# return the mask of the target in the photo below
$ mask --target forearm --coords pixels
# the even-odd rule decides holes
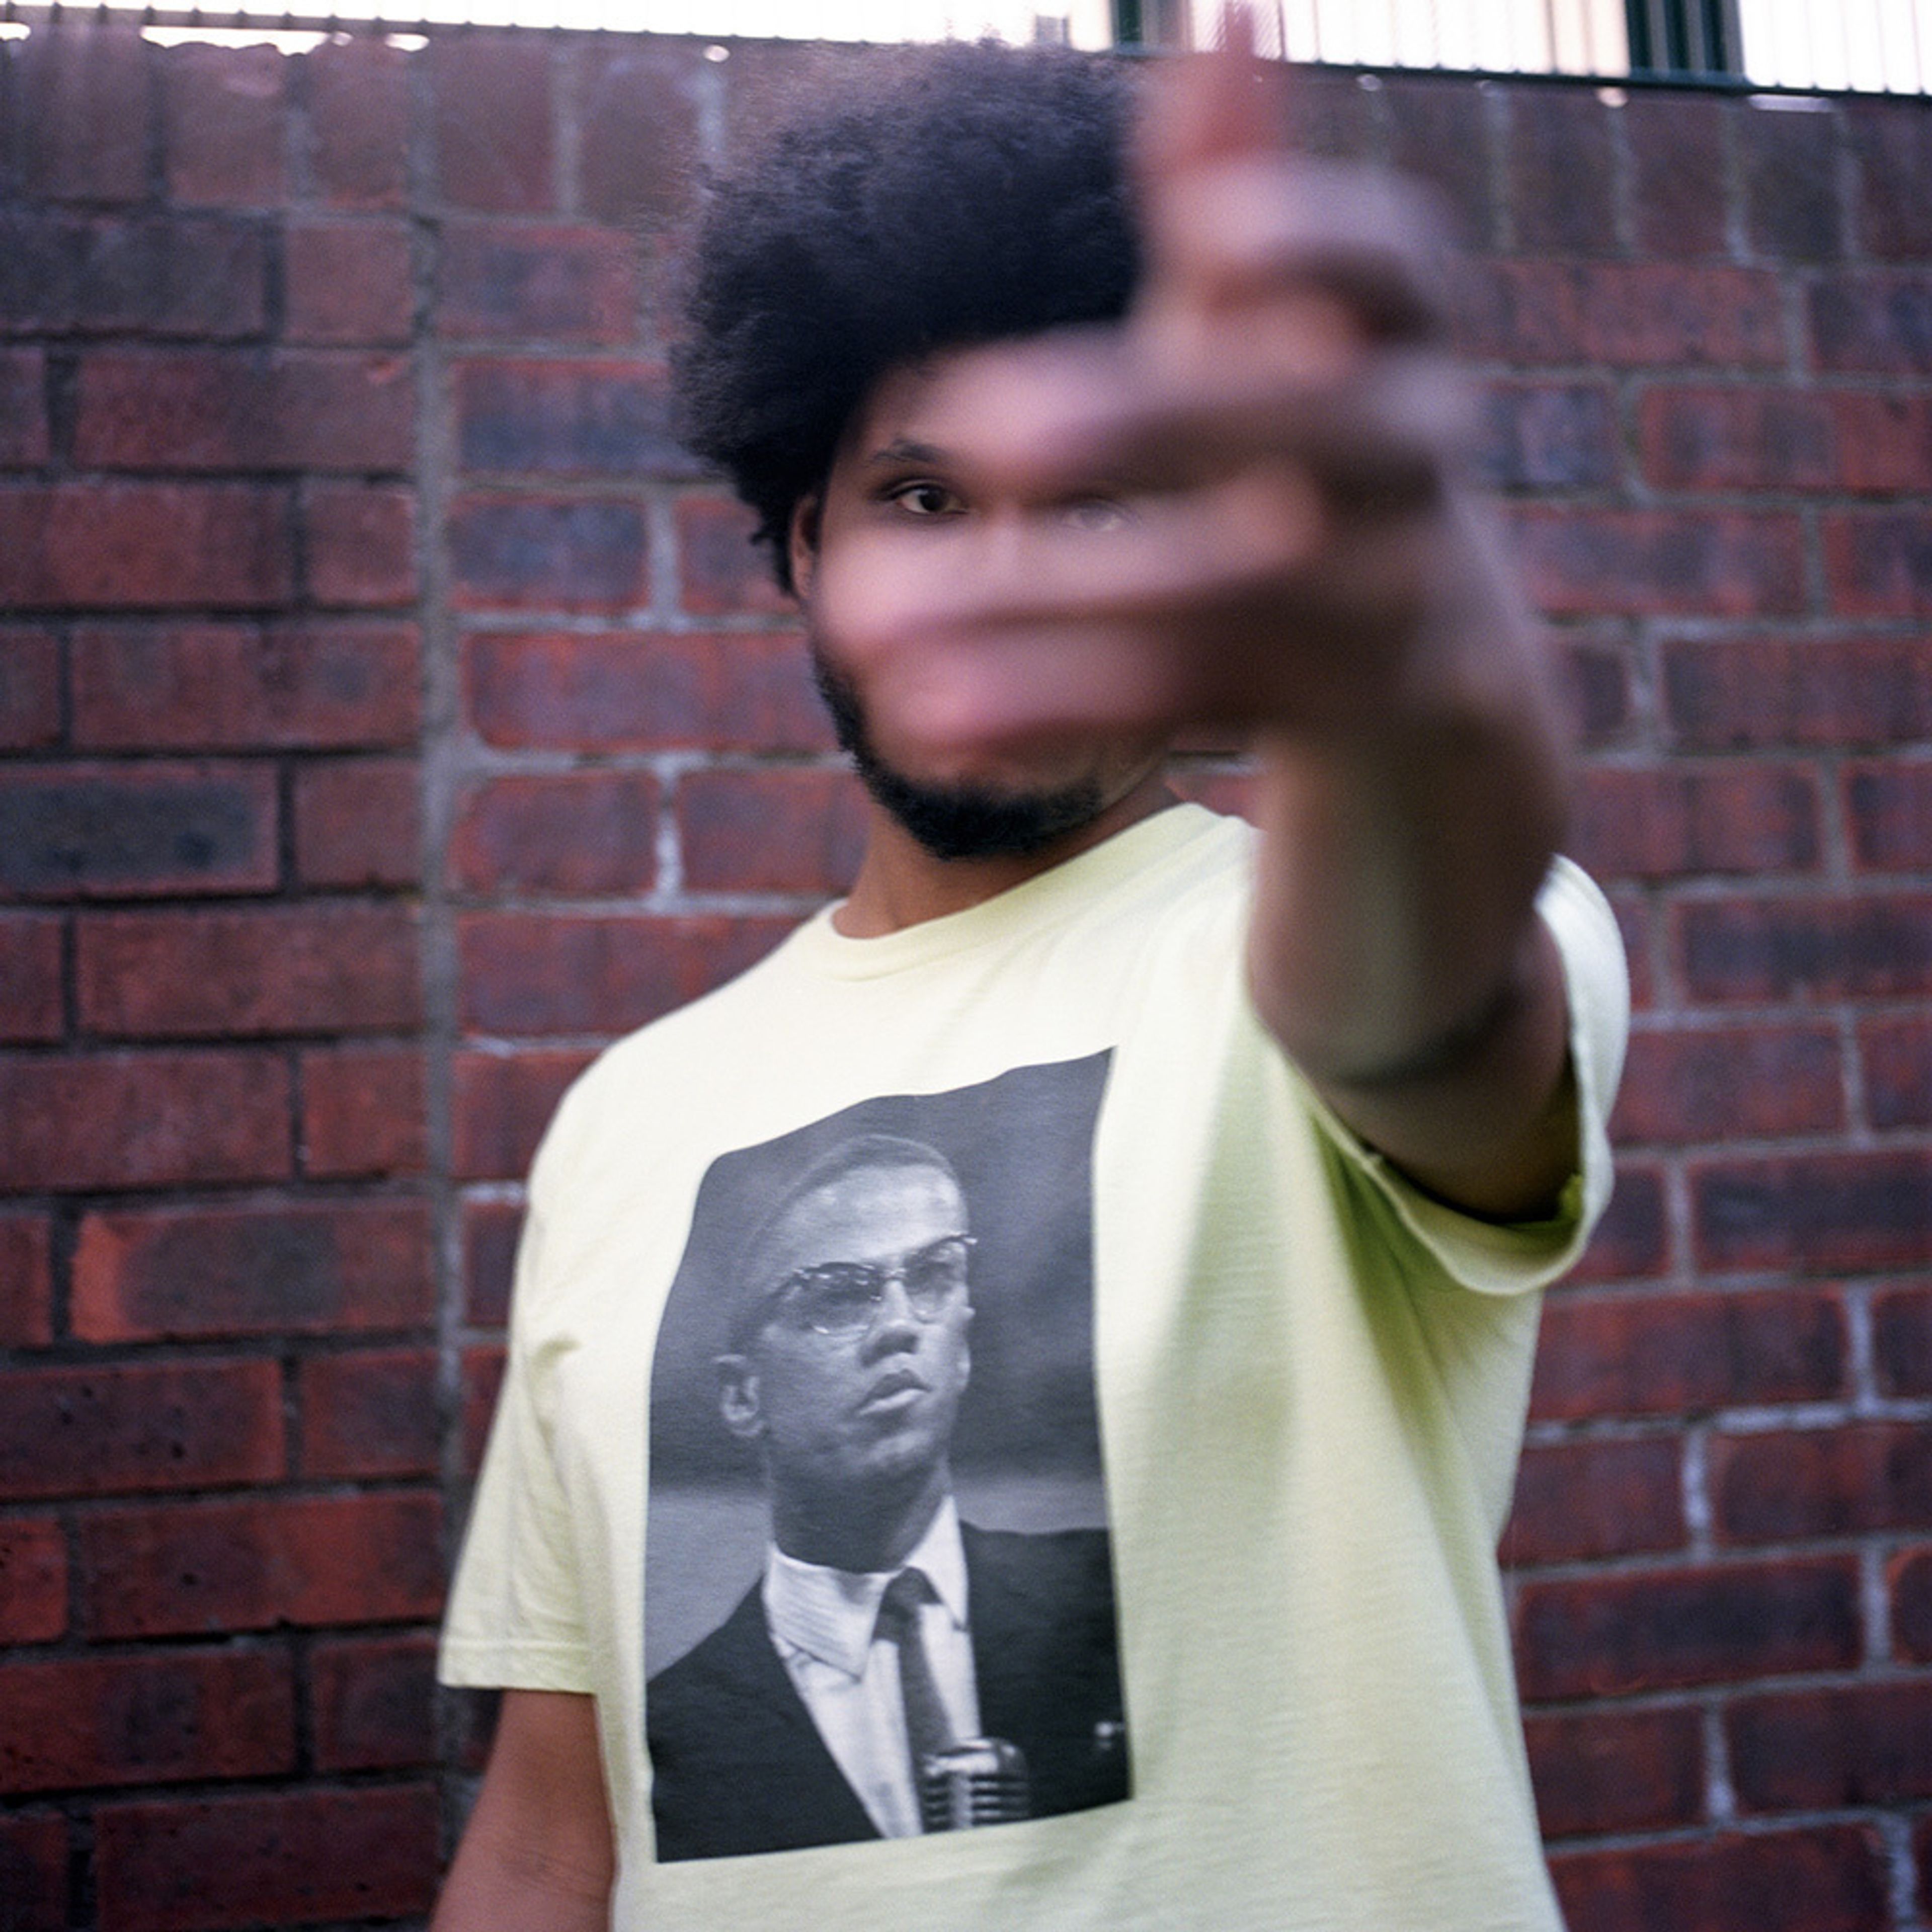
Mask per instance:
[[[1561,1087],[1567,1033],[1560,959],[1534,914],[1534,901],[1563,824],[1563,763],[1526,632],[1438,654],[1430,691],[1390,697],[1384,716],[1365,727],[1324,734],[1276,733],[1263,740],[1256,804],[1263,833],[1250,956],[1250,985],[1262,1020],[1342,1118],[1427,1185],[1482,1211],[1509,1214],[1534,1207],[1567,1169],[1568,1118]]]

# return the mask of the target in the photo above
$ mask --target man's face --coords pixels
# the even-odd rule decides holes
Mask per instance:
[[[966,1233],[965,1205],[956,1185],[939,1169],[910,1166],[854,1169],[798,1202],[764,1243],[752,1292],[767,1299],[762,1321],[740,1353],[723,1358],[722,1414],[734,1434],[761,1442],[774,1486],[818,1496],[922,1477],[944,1457],[969,1372],[967,1331],[972,1315],[963,1278],[948,1292],[934,1292],[959,1251],[946,1245]],[[886,1272],[875,1305],[860,1310],[868,1268]],[[859,1274],[827,1265],[860,1264]]]
[[[900,612],[944,582],[986,583],[1002,572],[1022,580],[1040,543],[1094,539],[1120,514],[1101,499],[1040,503],[976,487],[972,432],[943,412],[937,392],[958,358],[956,352],[892,370],[878,383],[849,427],[822,489],[794,517],[790,560],[804,606],[815,674],[839,736],[876,801],[937,857],[968,859],[1027,854],[1087,824],[1126,794],[1160,762],[1165,746],[1146,737],[1082,735],[998,752],[932,746],[906,730],[878,697],[881,675],[905,676],[904,646],[889,640]]]

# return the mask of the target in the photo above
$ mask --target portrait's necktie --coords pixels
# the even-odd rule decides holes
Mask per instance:
[[[896,1645],[914,1791],[920,1790],[921,1762],[925,1756],[944,1749],[956,1742],[938,1691],[922,1632],[921,1609],[932,1593],[925,1574],[915,1568],[902,1570],[891,1580],[881,1600],[876,1628],[879,1635]]]

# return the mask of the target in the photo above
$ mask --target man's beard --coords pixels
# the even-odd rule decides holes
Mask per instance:
[[[1097,818],[1107,804],[1106,796],[1096,779],[1086,778],[1058,789],[1007,794],[978,784],[924,783],[909,778],[884,762],[872,744],[859,694],[849,676],[832,663],[814,639],[810,650],[815,682],[829,711],[839,745],[852,758],[860,777],[873,799],[928,853],[944,861],[1020,856],[1035,852]]]

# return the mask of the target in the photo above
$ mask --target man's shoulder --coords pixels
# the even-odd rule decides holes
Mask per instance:
[[[709,1705],[720,1696],[736,1694],[752,1688],[747,1680],[761,1673],[760,1666],[776,1661],[767,1634],[758,1586],[754,1584],[734,1606],[730,1615],[696,1644],[647,1680],[647,1698],[655,1724],[688,1706]]]
[[[1054,1600],[1100,1590],[1112,1594],[1112,1560],[1110,1535],[1104,1529],[1083,1528],[1034,1532],[986,1529],[963,1521],[960,1528],[970,1576],[994,1579],[1022,1594]]]

